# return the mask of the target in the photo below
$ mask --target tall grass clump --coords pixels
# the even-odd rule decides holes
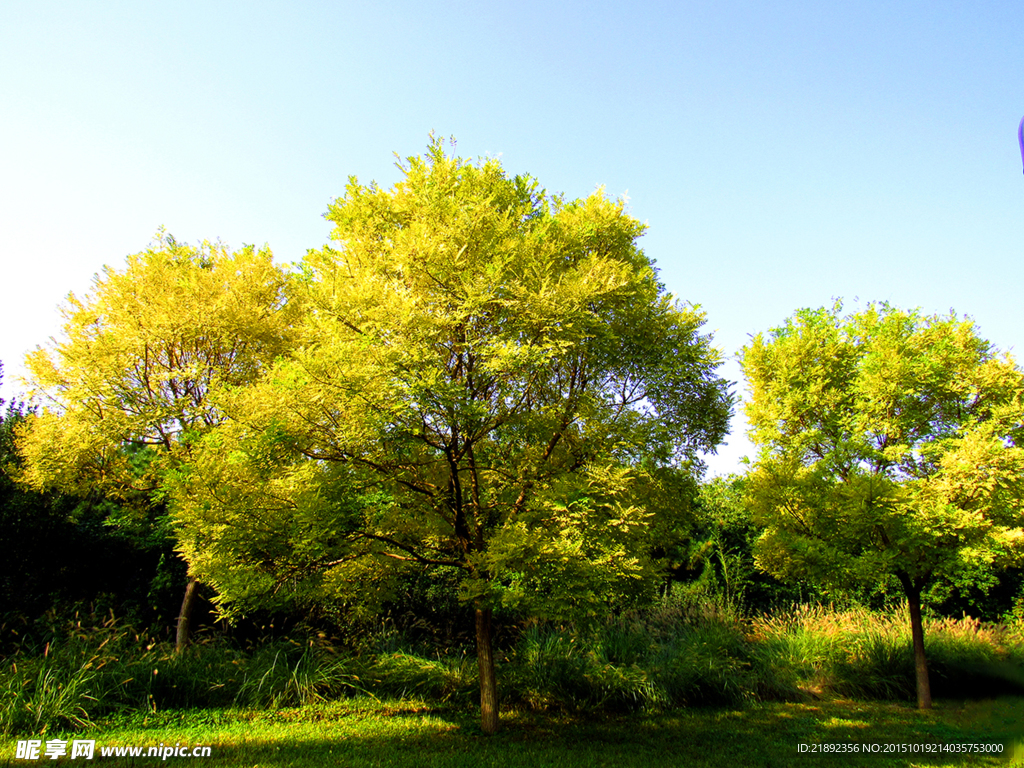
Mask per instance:
[[[937,695],[952,697],[993,696],[1003,694],[1024,695],[1024,640],[1018,627],[1004,624],[984,623],[970,617],[958,619],[936,619],[926,624],[926,645]]]
[[[365,685],[366,691],[382,697],[423,699],[441,703],[464,704],[470,703],[479,690],[477,660],[465,654],[451,654],[439,652],[429,655],[422,651],[396,650],[361,660],[361,680]]]
[[[469,652],[471,645],[428,642],[421,626],[402,629],[388,617],[364,629],[352,646],[348,663],[363,692],[384,698],[429,700],[445,704],[468,704],[474,701],[479,692],[477,661]]]
[[[97,718],[119,710],[217,706],[231,701],[220,693],[237,668],[221,649],[201,644],[184,654],[175,654],[171,645],[161,642],[110,615],[103,618],[88,614],[64,621],[52,616],[44,617],[40,631],[8,657],[0,671],[0,733],[26,732],[39,733],[56,728],[72,730],[89,726]]]
[[[111,671],[116,678],[118,673],[113,670],[123,656],[126,633],[116,626],[116,621],[111,617],[95,625],[72,622],[64,623],[59,629],[51,624],[35,641],[43,646],[20,648],[6,659],[0,673],[0,732],[42,732],[51,728],[77,729],[91,725],[95,716],[104,711],[104,702],[111,686]]]
[[[352,671],[353,663],[334,653],[328,644],[309,642],[302,644],[290,638],[257,647],[241,666],[233,705],[251,708],[277,708],[306,705],[326,701],[356,692],[364,692],[358,675]]]
[[[559,709],[572,711],[600,708],[620,709],[640,705],[650,698],[649,681],[645,670],[635,662],[610,661],[602,653],[600,637],[581,638],[569,626],[531,627],[522,637],[503,674],[507,688],[507,696],[534,709]]]
[[[536,709],[636,711],[690,705],[734,703],[746,697],[750,686],[749,653],[740,616],[723,602],[681,590],[666,596],[647,609],[626,614],[583,630],[570,625],[539,625],[524,632],[503,673],[511,700]]]
[[[912,639],[905,604],[883,612],[861,608],[837,609],[820,605],[803,605],[751,620],[751,632],[759,669],[774,670],[776,695],[784,698],[787,690],[817,696],[828,694],[871,699],[912,699],[916,692]],[[992,692],[991,684],[995,681],[1006,690],[1024,692],[1024,646],[1014,631],[1003,625],[985,624],[969,617],[958,619],[927,619],[924,623],[925,642],[934,693],[938,696],[967,696]]]
[[[476,660],[466,655],[413,650],[398,637],[382,636],[378,652],[342,652],[324,638],[304,636],[300,629],[295,638],[265,639],[243,649],[224,637],[199,639],[179,654],[171,642],[162,642],[111,616],[103,617],[87,614],[67,622],[50,615],[45,628],[32,634],[35,639],[16,649],[0,668],[0,733],[42,733],[53,729],[74,730],[93,726],[99,719],[124,711],[138,712],[229,707],[268,709],[306,705],[352,695],[407,697],[438,702],[469,703],[477,687]]]
[[[345,663],[327,644],[286,640],[261,643],[246,653],[223,638],[200,640],[178,654],[170,642],[161,642],[112,616],[102,617],[87,615],[67,622],[49,616],[46,631],[37,634],[41,648],[28,643],[9,657],[0,670],[0,733],[39,733],[58,728],[72,730],[90,726],[99,718],[120,711],[149,711],[237,706],[259,708],[300,705],[344,695],[360,689]]]
[[[771,671],[771,683],[761,690],[762,698],[789,698],[805,695],[820,696],[826,693],[887,698],[904,696],[909,691],[902,689],[910,672],[910,693],[914,690],[913,677],[914,671],[912,649],[899,639],[900,627],[863,609],[838,610],[831,606],[806,604],[754,618],[751,623],[751,636],[755,643],[758,668]]]
[[[19,667],[15,662],[0,678],[0,733],[40,732],[52,727],[67,729],[83,728],[93,724],[91,714],[98,700],[93,694],[96,673],[88,668],[68,669],[55,665],[23,664]]]

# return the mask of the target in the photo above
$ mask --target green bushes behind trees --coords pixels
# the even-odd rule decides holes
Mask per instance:
[[[759,614],[795,604],[819,603],[880,608],[891,605],[903,595],[897,579],[880,574],[875,581],[867,584],[851,581],[843,586],[810,584],[802,581],[781,581],[758,567],[755,561],[755,545],[765,528],[756,523],[745,497],[747,478],[734,475],[712,479],[701,484],[692,503],[689,525],[679,529],[674,540],[665,553],[670,576],[675,583],[696,585],[749,615]],[[946,617],[970,616],[985,622],[1013,621],[1015,616],[1024,615],[1024,567],[990,570],[977,580],[937,580],[924,594],[924,601],[935,616]]]
[[[185,581],[186,565],[174,552],[165,508],[139,495],[116,501],[97,492],[84,494],[33,490],[15,482],[22,463],[15,446],[15,432],[33,410],[21,401],[5,403],[0,399],[0,500],[0,624],[6,631],[0,634],[0,653],[10,650],[9,645],[34,627],[33,622],[48,611],[73,612],[76,604],[91,604],[104,611],[107,607],[120,616],[130,616],[133,622],[154,631],[172,624],[181,600],[179,584]],[[3,368],[0,362],[0,382],[3,378]]]

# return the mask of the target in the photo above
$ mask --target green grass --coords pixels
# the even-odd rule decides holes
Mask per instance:
[[[800,743],[1005,743],[1018,746],[1018,764],[1024,765],[1024,638],[1021,624],[991,626],[969,619],[928,621],[926,635],[937,701],[934,711],[913,709],[913,672],[908,629],[903,614],[807,606],[751,619],[704,604],[668,602],[578,633],[572,626],[544,625],[529,629],[499,657],[499,687],[503,708],[503,730],[489,738],[478,729],[476,659],[463,651],[405,644],[399,636],[363,649],[334,647],[324,636],[273,640],[240,649],[223,638],[200,642],[183,654],[111,618],[55,626],[52,635],[4,660],[0,673],[0,733],[0,767],[29,764],[14,760],[16,739],[94,738],[100,746],[210,745],[214,754],[203,765],[244,766],[578,766],[828,766],[1007,765],[1007,757],[911,754],[893,757],[800,754]],[[157,759],[101,758],[109,766],[157,764]]]
[[[685,706],[736,706],[765,701],[809,702],[826,696],[912,702],[915,688],[909,629],[902,613],[806,606],[750,619],[717,608],[710,602],[665,601],[641,613],[620,617],[580,633],[571,626],[542,625],[524,631],[516,645],[499,656],[499,683],[504,707],[542,712],[608,714],[663,711]],[[48,730],[82,728],[117,713],[232,707],[273,710],[363,695],[384,699],[412,698],[450,707],[471,706],[477,697],[476,659],[464,650],[416,647],[389,636],[384,647],[358,650],[334,647],[325,637],[270,640],[248,649],[237,648],[222,638],[198,643],[182,654],[112,618],[56,624],[41,648],[25,648],[0,664],[0,734],[40,733]],[[927,621],[926,643],[935,697],[955,698],[1024,695],[1024,641],[1020,625],[988,625],[968,618]]]
[[[901,766],[1024,765],[1024,697],[1005,697],[995,701],[941,702],[931,712],[920,712],[906,705],[835,700],[810,703],[764,703],[735,708],[684,709],[654,714],[594,717],[505,712],[500,733],[487,737],[480,732],[472,709],[431,707],[419,702],[381,702],[364,697],[265,712],[234,710],[201,710],[122,715],[67,738],[95,738],[98,745],[210,744],[213,754],[202,765],[270,768],[278,766],[395,766],[454,768],[549,766],[572,768],[651,766]],[[1019,744],[1016,763],[1004,757],[940,756],[830,756],[799,754],[797,745],[822,742],[867,744],[1010,742]],[[15,739],[0,740],[0,765],[29,765],[14,759]],[[97,763],[109,767],[156,764],[156,759],[99,758]]]

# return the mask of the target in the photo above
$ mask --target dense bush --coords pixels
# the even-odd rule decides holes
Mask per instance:
[[[15,432],[32,412],[24,403],[13,402],[0,412],[0,553],[0,624],[30,629],[38,618],[50,609],[74,612],[67,607],[82,602],[108,605],[119,615],[131,614],[138,624],[167,629],[173,625],[187,580],[185,563],[174,552],[166,512],[162,505],[150,503],[143,494],[115,501],[98,494],[79,495],[55,492],[36,492],[15,482],[21,460],[15,448]],[[5,653],[14,634],[0,635],[0,653]],[[136,451],[133,460],[146,461],[144,451]]]

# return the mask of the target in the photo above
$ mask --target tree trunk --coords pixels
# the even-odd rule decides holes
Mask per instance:
[[[490,608],[477,607],[475,612],[476,616],[476,639],[481,697],[481,728],[486,734],[494,733],[498,727],[498,705],[495,668],[492,647],[491,623],[492,613]]]
[[[190,577],[185,593],[177,623],[176,642],[176,652],[181,653],[188,645],[190,641],[190,628],[191,618],[197,595],[198,589],[198,583],[195,577]]]
[[[912,633],[915,664],[918,709],[930,709],[932,705],[929,674],[925,653],[921,612],[920,588],[911,584],[908,578],[903,585],[908,601]]]

